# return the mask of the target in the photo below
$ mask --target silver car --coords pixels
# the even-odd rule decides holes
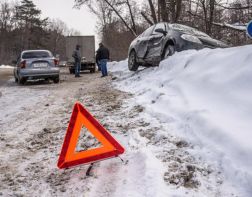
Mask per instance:
[[[16,64],[14,71],[15,82],[17,82],[20,84],[24,84],[27,80],[40,79],[50,79],[54,81],[54,83],[58,83],[59,81],[59,77],[60,71],[58,65],[58,60],[54,57],[50,51],[46,50],[26,50],[21,53],[17,60],[17,61],[12,62]]]

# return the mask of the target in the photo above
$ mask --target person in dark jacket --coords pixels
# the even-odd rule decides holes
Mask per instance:
[[[80,45],[76,45],[76,48],[73,52],[72,57],[74,58],[75,62],[75,77],[80,77],[80,73],[81,59],[80,49]]]
[[[110,56],[109,51],[101,42],[99,45],[99,49],[97,51],[97,59],[101,68],[102,74],[101,78],[102,77],[104,77],[108,75],[107,70],[107,63],[110,57],[108,56]]]
[[[97,52],[96,50],[96,57],[95,55],[96,61],[96,63],[98,67],[98,71],[101,71],[100,63],[99,62]]]

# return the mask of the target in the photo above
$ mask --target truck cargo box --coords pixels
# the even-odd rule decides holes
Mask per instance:
[[[74,73],[74,59],[72,56],[74,49],[75,51],[76,45],[80,45],[81,46],[80,51],[82,59],[81,64],[81,71],[86,70],[90,70],[90,72],[95,72],[95,37],[93,36],[70,36],[66,37],[66,52],[67,60],[69,67],[69,69],[70,73]]]

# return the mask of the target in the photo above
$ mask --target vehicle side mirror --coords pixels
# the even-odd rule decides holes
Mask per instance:
[[[165,30],[161,28],[157,28],[155,31],[155,32],[159,33],[163,33],[161,34],[166,35],[167,34],[167,30],[166,32]]]

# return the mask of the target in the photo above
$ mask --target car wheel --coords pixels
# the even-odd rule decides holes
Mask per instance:
[[[55,83],[59,83],[59,77],[57,77],[53,79],[54,84]]]
[[[90,69],[90,73],[95,73],[95,68],[91,68],[93,69]]]
[[[128,61],[128,67],[130,71],[137,71],[139,66],[136,60],[136,53],[133,49],[130,53]]]
[[[15,75],[14,79],[15,77],[15,83],[18,83],[18,79]]]
[[[19,78],[18,81],[19,84],[24,85],[27,80],[27,78]]]
[[[173,45],[168,45],[165,49],[163,54],[162,59],[163,60],[169,57],[170,56],[172,56],[175,52],[175,46]]]
[[[69,69],[70,74],[74,74],[75,72],[75,70],[70,68]]]

